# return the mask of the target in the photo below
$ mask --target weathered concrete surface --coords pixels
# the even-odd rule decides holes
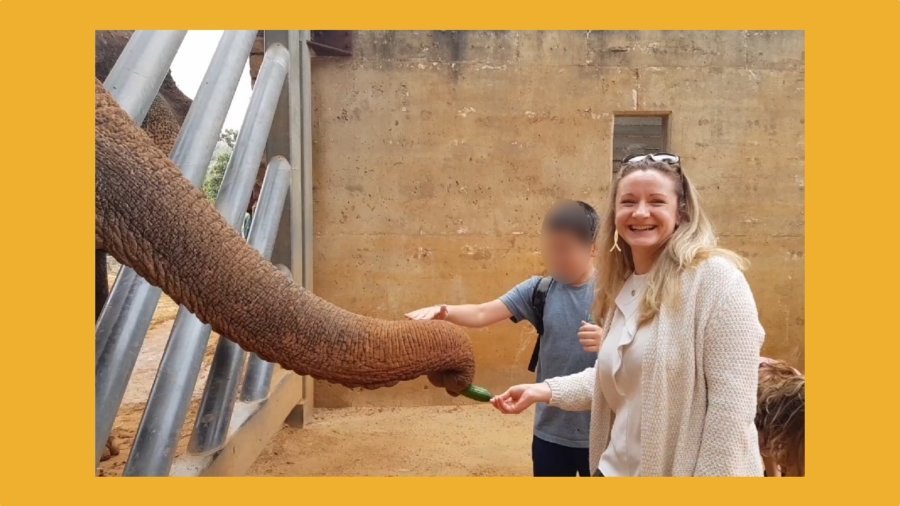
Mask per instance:
[[[542,271],[538,248],[540,219],[557,198],[579,198],[603,208],[611,174],[613,112],[669,111],[670,150],[679,153],[721,235],[721,243],[751,258],[749,276],[768,336],[764,352],[803,368],[804,264],[804,44],[802,32],[716,32],[357,32],[353,58],[314,58],[315,288],[323,297],[351,310],[384,318],[401,318],[404,312],[427,304],[477,302],[496,298],[522,279]],[[476,381],[495,391],[532,378],[525,369],[535,334],[528,325],[505,322],[490,329],[472,331],[478,362]],[[316,385],[317,406],[442,404],[458,402],[421,379],[389,389],[358,392],[328,384]]]

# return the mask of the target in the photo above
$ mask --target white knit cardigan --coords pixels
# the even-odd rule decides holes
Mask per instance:
[[[663,304],[657,317],[646,325],[652,325],[642,361],[641,382],[641,457],[638,476],[762,476],[763,470],[754,420],[756,411],[759,355],[764,336],[751,290],[742,272],[724,257],[713,257],[682,273],[678,303]],[[592,367],[582,372],[546,380],[552,391],[550,405],[572,411],[591,411],[590,442],[590,469],[596,469],[601,455],[607,446],[614,414],[595,385],[596,370]]]

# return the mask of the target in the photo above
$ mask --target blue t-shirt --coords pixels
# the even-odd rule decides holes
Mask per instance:
[[[578,339],[577,333],[582,320],[589,321],[594,298],[595,283],[593,276],[589,282],[579,286],[572,286],[556,281],[552,283],[546,297],[543,318],[544,333],[541,339],[538,364],[536,369],[537,381],[541,382],[548,378],[573,374],[593,366],[598,354],[584,351]],[[536,405],[534,435],[546,441],[574,448],[588,448],[590,412],[569,412],[540,403]],[[541,278],[534,276],[520,283],[500,298],[512,314],[515,321],[527,320],[533,324],[536,319],[532,305],[532,295]]]

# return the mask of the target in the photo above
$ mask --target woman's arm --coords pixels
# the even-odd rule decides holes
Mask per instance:
[[[743,275],[737,274],[732,279],[709,320],[703,336],[703,370],[707,388],[707,410],[695,474],[699,476],[762,476],[762,465],[754,420],[756,412],[758,373],[760,350],[764,337],[764,331],[760,324],[752,292]]]
[[[551,392],[548,385],[545,383],[538,383],[514,385],[501,394],[493,397],[490,401],[493,406],[500,411],[506,414],[518,414],[537,402],[541,402],[545,403],[549,402],[551,396]]]
[[[580,372],[565,376],[550,378],[546,380],[551,392],[551,397],[549,401],[549,405],[568,411],[590,411],[594,392],[596,374],[595,365]]]
[[[529,383],[509,387],[505,392],[491,399],[491,404],[500,411],[507,414],[517,414],[528,409],[533,403],[542,402],[569,411],[591,411],[591,400],[594,394],[594,367],[589,367],[581,372],[549,379],[541,383]]]
[[[575,374],[561,377],[551,378],[541,383],[523,384],[512,386],[503,393],[492,398],[491,402],[494,407],[506,414],[518,414],[537,402],[541,402],[570,411],[589,411],[591,407],[595,368],[591,367]]]
[[[445,320],[458,325],[473,328],[485,327],[511,317],[511,313],[505,304],[498,299],[489,302],[478,304],[448,305],[442,304],[419,309],[406,314],[407,318],[415,320]]]

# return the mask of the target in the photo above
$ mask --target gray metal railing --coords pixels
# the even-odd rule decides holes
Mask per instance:
[[[258,439],[259,427],[279,427],[291,405],[307,391],[306,381],[280,372],[278,386],[270,387],[275,366],[243,351],[224,336],[219,339],[186,456],[176,471],[172,469],[177,444],[188,410],[212,329],[181,306],[176,317],[124,470],[125,475],[165,475],[183,472],[185,462],[196,462],[193,456],[219,455],[226,444],[239,445],[239,454],[247,455],[246,441]],[[300,136],[310,149],[308,125],[302,132],[299,117],[301,79],[297,68],[309,72],[309,53],[301,55],[298,43],[308,32],[267,32],[267,47],[250,102],[215,204],[227,222],[236,228],[241,226],[267,142]],[[122,267],[96,325],[95,386],[95,446],[97,463],[114,422],[161,293],[127,267]],[[195,187],[201,185],[257,31],[225,31],[183,125],[170,157]],[[103,84],[139,125],[143,121],[186,32],[136,31]],[[280,229],[284,230],[289,187],[301,177],[287,158],[294,158],[309,171],[309,158],[294,150],[289,153],[270,152],[262,192],[251,222],[248,243],[268,259]],[[288,226],[291,245],[299,245],[307,253],[311,229],[301,229],[308,217],[298,212],[296,229]],[[301,210],[312,207],[299,191],[289,200]],[[282,96],[286,78],[289,84],[291,102],[287,105]],[[216,463],[214,473],[242,467]],[[309,90],[304,88],[302,106],[309,107]],[[290,119],[279,121],[275,132],[274,117]],[[239,389],[242,404],[236,408]],[[310,183],[311,174],[301,174]]]
[[[161,293],[160,289],[149,284],[129,268],[123,267],[117,277],[96,326],[95,371],[95,464],[99,460],[113,424]],[[171,155],[173,161],[193,184],[200,187],[251,47],[257,32],[251,31],[226,32],[218,46],[194,101],[186,117]],[[138,124],[142,122],[168,70],[185,32],[136,31],[103,84],[118,101],[134,104],[127,111]]]
[[[182,306],[177,315],[153,386],[124,471],[125,475],[167,475],[173,460],[180,430],[184,422],[212,327],[203,323]],[[276,45],[266,51],[250,102],[216,200],[216,208],[231,226],[238,228],[248,206],[280,93],[287,73],[289,54],[284,46]]]

